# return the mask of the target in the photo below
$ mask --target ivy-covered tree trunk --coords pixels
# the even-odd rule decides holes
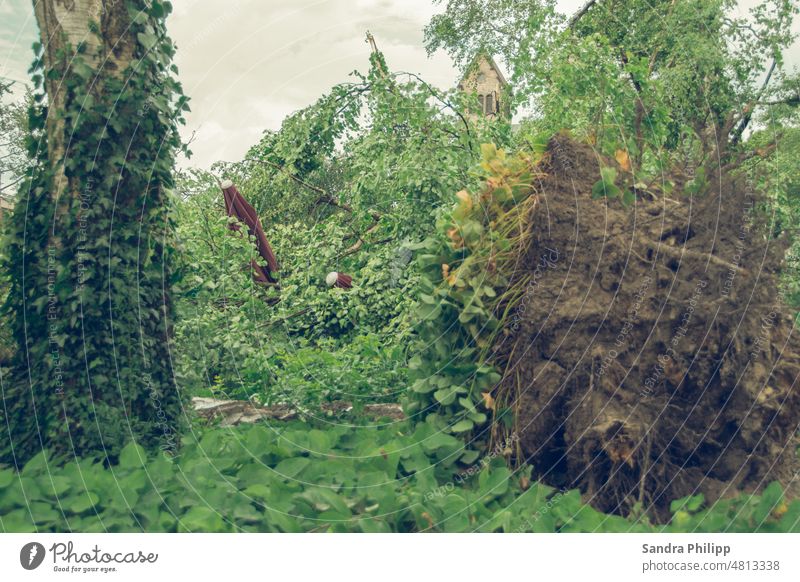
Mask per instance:
[[[149,448],[174,449],[183,408],[171,367],[172,315],[168,195],[175,152],[181,144],[175,127],[187,105],[170,65],[175,47],[166,36],[164,21],[171,4],[155,0],[35,0],[34,5],[42,41],[34,46],[37,56],[31,71],[40,94],[31,113],[32,132],[31,149],[39,161],[22,187],[8,234],[7,259],[12,289],[6,307],[12,316],[18,348],[13,374],[3,378],[0,432],[0,461],[20,464],[44,448],[68,456],[98,455],[113,461],[124,444],[132,439]]]

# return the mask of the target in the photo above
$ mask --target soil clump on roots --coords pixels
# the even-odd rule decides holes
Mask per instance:
[[[592,200],[591,192],[603,166],[620,166],[602,158],[589,146],[559,135],[551,140],[542,168],[545,175],[535,187],[538,197],[529,246],[519,259],[512,279],[525,282],[525,291],[506,323],[505,338],[496,348],[505,371],[498,393],[515,410],[515,428],[523,454],[541,480],[554,486],[579,487],[590,504],[603,511],[625,515],[643,510],[659,521],[668,518],[670,501],[702,492],[708,502],[743,491],[757,491],[776,479],[793,493],[800,400],[797,381],[800,370],[800,346],[791,313],[779,294],[779,276],[786,244],[769,236],[763,203],[745,177],[726,173],[710,178],[706,192],[691,197],[681,194],[686,179],[676,178],[672,195],[639,193],[634,204],[626,208],[619,199]]]

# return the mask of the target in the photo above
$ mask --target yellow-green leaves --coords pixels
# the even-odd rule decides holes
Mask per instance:
[[[537,171],[535,160],[541,159],[541,153],[518,153],[510,155],[492,143],[482,144],[479,170],[482,180],[477,188],[460,190],[455,194],[456,202],[450,214],[439,224],[440,234],[417,246],[425,252],[417,257],[417,263],[424,271],[421,281],[423,286],[416,309],[420,348],[412,366],[412,386],[406,402],[406,412],[410,415],[420,414],[444,432],[464,436],[484,426],[489,419],[478,407],[495,414],[491,391],[501,376],[486,359],[485,351],[502,325],[499,319],[508,284],[503,267],[519,253],[526,239],[520,233],[534,205],[532,181]]]

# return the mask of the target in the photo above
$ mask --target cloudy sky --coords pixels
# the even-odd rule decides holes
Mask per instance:
[[[192,160],[181,164],[206,167],[217,160],[233,161],[241,158],[248,147],[257,141],[264,129],[277,129],[285,115],[312,103],[333,85],[346,80],[351,70],[366,70],[369,48],[365,43],[365,31],[372,31],[391,69],[416,72],[436,86],[449,87],[456,83],[458,75],[447,55],[440,52],[428,58],[423,47],[423,27],[441,6],[427,0],[174,0],[175,10],[168,23],[171,35],[178,45],[177,61],[185,93],[191,97],[192,110],[182,131],[187,137],[196,131]],[[27,70],[32,58],[31,44],[38,38],[30,0],[0,0],[0,76],[27,83]],[[559,0],[562,12],[571,13],[585,0]],[[788,59],[789,63],[800,64],[800,44],[795,44]],[[743,0],[741,6],[742,11],[756,0]]]

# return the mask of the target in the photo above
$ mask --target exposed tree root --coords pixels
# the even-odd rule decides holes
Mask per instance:
[[[536,188],[542,202],[533,219],[531,246],[518,262],[511,282],[528,279],[527,289],[496,351],[496,359],[507,367],[496,397],[516,412],[516,429],[524,458],[534,465],[534,472],[551,485],[579,487],[589,502],[603,511],[623,514],[643,510],[658,520],[668,516],[669,501],[702,492],[708,501],[742,490],[755,491],[778,479],[791,490],[795,487],[797,431],[800,420],[800,346],[791,316],[779,295],[779,273],[786,245],[768,237],[763,218],[753,211],[760,202],[745,179],[726,174],[702,197],[686,198],[683,204],[668,204],[663,196],[640,197],[632,208],[624,208],[618,200],[591,200],[591,187],[599,178],[600,157],[589,147],[559,136],[551,142],[545,176]],[[531,276],[545,254],[550,262]]]

